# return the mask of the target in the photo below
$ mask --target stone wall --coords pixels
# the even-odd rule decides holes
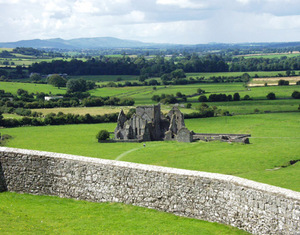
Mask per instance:
[[[7,190],[6,185],[6,184],[2,168],[2,165],[0,161],[0,192],[6,191]]]
[[[172,213],[178,215],[227,224],[240,228],[255,234],[297,234],[300,230],[300,193],[232,176],[162,167],[84,157],[62,154],[25,150],[0,147],[0,161],[8,191],[45,195],[54,195],[98,202],[118,202],[151,208]]]

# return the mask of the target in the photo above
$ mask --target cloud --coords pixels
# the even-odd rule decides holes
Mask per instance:
[[[201,9],[206,7],[208,5],[202,2],[205,2],[203,1],[199,1],[181,0],[157,0],[156,3],[159,4],[164,5],[168,5],[177,6],[181,8],[201,8]]]
[[[153,42],[193,43],[220,42],[273,41],[295,41],[300,39],[300,4],[299,0],[176,0],[112,0],[108,1],[100,0],[0,0],[0,25],[1,41],[14,41],[24,39],[62,37],[67,38],[109,36]]]

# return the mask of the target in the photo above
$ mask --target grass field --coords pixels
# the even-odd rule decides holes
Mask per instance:
[[[71,79],[78,79],[89,80],[101,82],[113,81],[114,82],[118,81],[118,79],[121,79],[121,81],[127,81],[138,80],[138,76],[132,75],[88,75],[84,76],[70,76]]]
[[[230,114],[237,115],[241,115],[257,113],[274,112],[297,112],[300,102],[299,100],[291,99],[285,99],[281,100],[255,100],[234,102],[214,102],[206,103],[211,106],[215,106],[219,109],[229,111]],[[198,107],[196,106],[200,103],[192,103],[192,107]]]
[[[119,160],[187,169],[221,173],[234,175],[266,183],[300,191],[300,163],[278,170],[267,170],[287,164],[291,160],[300,159],[299,153],[300,149],[299,143],[300,137],[300,119],[299,113],[282,113],[278,114],[266,114],[252,115],[186,120],[187,127],[195,132],[214,133],[251,133],[250,145],[224,143],[220,142],[199,142],[189,143],[167,142],[148,142],[146,149],[139,143],[127,143],[99,144],[95,137],[96,133],[103,128],[113,132],[116,123],[85,125],[50,126],[40,127],[27,127],[7,129],[2,129],[0,134],[8,134],[14,137],[8,142],[6,146],[21,148],[73,154],[100,158],[115,159],[124,156]],[[132,149],[136,151],[128,152]]]
[[[46,196],[37,196],[6,192],[0,194],[0,217],[1,221],[0,226],[0,233],[3,234],[207,234],[249,234],[245,232],[229,226],[176,216],[168,213],[159,212],[154,210],[116,203],[96,203]]]
[[[286,71],[255,71],[251,72],[221,72],[203,73],[186,73],[187,78],[192,77],[204,77],[207,79],[214,76],[217,77],[221,76],[222,77],[237,77],[242,75],[245,73],[247,73],[251,76],[249,77],[253,77],[257,74],[260,77],[274,77],[278,75],[279,73],[283,75],[287,74],[286,73]],[[295,74],[299,74],[300,71],[295,70]]]
[[[295,57],[300,56],[300,54],[298,53],[269,53],[265,54],[256,54],[240,55],[235,57],[244,57],[245,59],[250,58],[268,58],[272,59],[274,58],[289,57],[287,58],[291,57]]]
[[[66,114],[69,113],[83,115],[87,114],[94,115],[100,115],[114,113],[119,113],[122,108],[125,113],[126,113],[130,110],[128,109],[135,108],[132,106],[104,106],[100,107],[79,107],[63,108],[59,108],[39,109],[32,109],[32,111],[41,112],[45,115],[51,113],[55,113],[62,112]],[[163,105],[161,106],[161,110],[164,114],[165,113],[169,112],[172,107],[167,105]],[[196,111],[192,109],[182,108],[181,107],[181,111],[184,113],[190,113]],[[5,114],[5,117],[9,117],[11,116]]]
[[[22,89],[26,90],[30,93],[43,92],[49,94],[51,94],[50,93],[54,95],[57,94],[62,94],[66,93],[66,88],[61,88],[53,87],[52,85],[44,84],[25,83],[11,82],[0,82],[0,90],[5,90],[6,92],[10,92],[13,94],[17,94],[17,90],[21,88]]]

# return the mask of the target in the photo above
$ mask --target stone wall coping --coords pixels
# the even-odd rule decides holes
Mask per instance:
[[[233,183],[242,187],[253,189],[269,193],[279,194],[291,199],[300,200],[300,192],[295,191],[266,184],[253,181],[235,176],[228,175],[217,173],[213,173],[205,172],[166,167],[150,165],[135,163],[112,160],[80,156],[67,154],[57,153],[42,151],[22,149],[5,147],[0,147],[0,152],[11,153],[43,157],[47,157],[61,159],[71,160],[102,165],[122,167],[135,169],[140,170],[150,171],[168,174],[174,174],[178,175],[195,177],[199,177],[231,183]]]

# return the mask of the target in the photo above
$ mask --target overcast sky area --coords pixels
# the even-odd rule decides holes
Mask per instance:
[[[216,42],[230,43],[249,42],[267,42],[300,41],[300,0],[0,0],[0,42],[8,42],[31,39],[45,39],[56,38],[69,39],[85,37],[115,37],[123,39],[139,40],[145,42],[193,44]]]

